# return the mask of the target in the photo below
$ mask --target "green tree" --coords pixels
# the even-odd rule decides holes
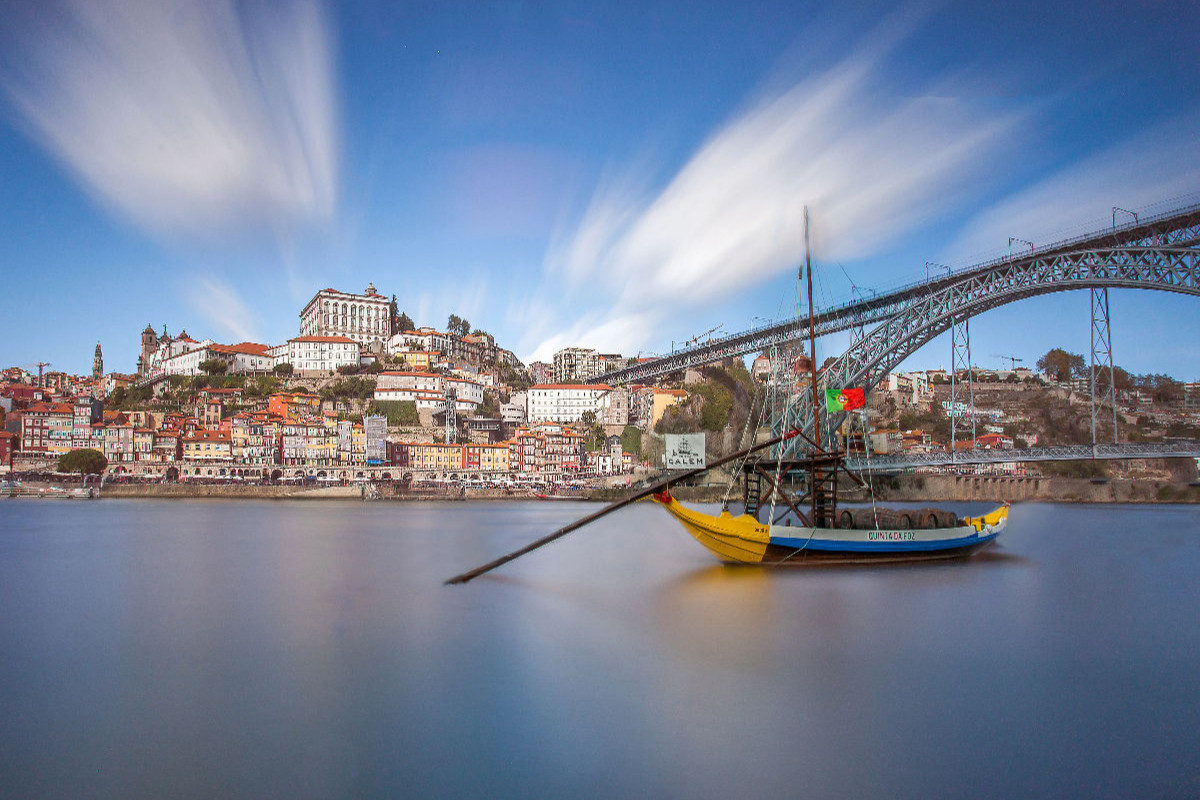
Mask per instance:
[[[199,368],[208,375],[224,375],[227,370],[228,366],[225,362],[219,359],[207,359],[199,364]]]
[[[485,390],[483,402],[477,407],[476,416],[486,418],[495,418],[500,416],[500,408],[496,398],[492,393]]]
[[[416,327],[414,322],[410,316],[403,312],[399,314],[396,325],[397,324],[399,331],[406,331],[415,330]]]
[[[419,424],[419,416],[414,401],[372,401],[368,406],[367,414],[381,415],[387,417],[389,426],[411,426]]]
[[[627,425],[623,430],[621,436],[621,445],[623,452],[628,452],[636,456],[640,456],[642,447],[642,431],[635,426]]]
[[[294,371],[293,364],[286,362],[278,363],[273,367],[273,371],[276,375],[283,376],[291,376]]]
[[[58,464],[58,471],[67,473],[78,472],[82,475],[102,473],[108,464],[107,458],[98,450],[87,448],[72,450],[60,457]]]
[[[1081,355],[1070,353],[1059,348],[1054,348],[1048,352],[1036,362],[1037,369],[1047,375],[1057,383],[1065,383],[1076,377],[1086,377],[1087,373],[1085,361]]]

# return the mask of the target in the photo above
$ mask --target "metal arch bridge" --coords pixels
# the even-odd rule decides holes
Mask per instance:
[[[1037,252],[1019,260],[995,262],[949,277],[940,286],[930,286],[924,296],[914,295],[897,311],[856,342],[822,373],[818,381],[825,387],[875,386],[896,366],[927,342],[959,323],[988,310],[1029,297],[1073,289],[1140,288],[1200,295],[1200,206],[1137,225],[1136,238],[1126,245],[1106,244],[1098,234],[1086,248],[1074,243]],[[792,414],[777,415],[776,427],[790,417],[790,426],[812,431],[812,407],[808,403],[793,403]],[[845,415],[831,415],[825,432],[836,430]]]
[[[855,344],[825,372],[825,386],[873,385],[920,346],[962,321],[990,309],[1036,295],[1086,288],[1131,288],[1167,290],[1200,296],[1200,203],[1039,248],[1025,254],[997,259],[940,278],[912,284],[868,299],[861,299],[825,310],[813,320],[816,337],[856,328],[878,326]],[[796,318],[785,322],[756,328],[599,376],[588,382],[615,385],[649,381],[681,370],[808,339],[808,319]]]

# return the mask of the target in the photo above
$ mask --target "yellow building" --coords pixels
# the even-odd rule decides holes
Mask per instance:
[[[661,389],[655,388],[653,392],[653,400],[651,411],[650,428],[654,427],[662,417],[668,407],[681,403],[687,400],[688,395],[686,391],[675,389]]]
[[[509,470],[509,446],[507,442],[494,444],[468,444],[463,446],[463,469],[470,472],[489,473],[503,473]]]
[[[216,462],[232,462],[232,454],[231,435],[229,431],[201,429],[185,433],[182,440],[184,460]]]
[[[337,464],[337,436],[336,427],[332,428],[325,424],[306,424],[305,455],[305,464],[324,466]]]
[[[427,371],[436,366],[440,359],[441,355],[439,351],[413,350],[409,351],[402,351],[395,354],[394,359],[399,361],[407,371]]]
[[[436,472],[461,470],[463,462],[463,445],[455,444],[427,443],[413,443],[405,445],[408,453],[408,468],[417,471]]]

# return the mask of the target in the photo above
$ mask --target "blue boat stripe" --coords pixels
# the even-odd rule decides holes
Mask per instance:
[[[955,539],[928,541],[886,541],[866,542],[844,541],[802,537],[798,538],[771,537],[771,544],[804,550],[850,552],[876,552],[881,553],[894,552],[929,551],[952,549],[990,541],[1000,535],[998,531],[991,534],[982,536],[971,535]]]

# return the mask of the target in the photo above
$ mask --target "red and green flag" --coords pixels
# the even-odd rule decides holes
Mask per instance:
[[[827,409],[829,413],[854,410],[865,406],[865,394],[862,388],[852,388],[842,389],[830,388],[825,390]]]

